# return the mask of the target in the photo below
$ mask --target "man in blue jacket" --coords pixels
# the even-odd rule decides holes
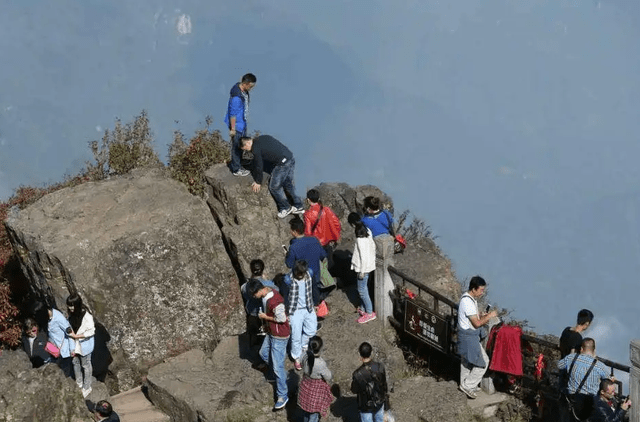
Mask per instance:
[[[326,252],[316,237],[312,236],[304,236],[304,223],[299,217],[293,217],[290,222],[290,230],[293,237],[290,242],[290,246],[286,256],[285,263],[289,269],[293,269],[294,265],[297,260],[305,260],[312,271],[313,276],[313,280],[317,283],[320,277],[320,261],[326,258]]]
[[[269,189],[277,205],[279,218],[283,218],[292,213],[299,214],[304,214],[304,206],[300,198],[296,195],[294,181],[295,161],[293,155],[289,149],[276,139],[268,135],[262,135],[255,138],[245,137],[240,138],[240,147],[251,160],[251,173],[253,177],[252,190],[256,193],[260,191],[263,179],[263,171],[270,172]],[[290,206],[287,193],[291,199],[292,203]]]
[[[250,97],[249,92],[255,85],[257,80],[255,75],[248,73],[242,77],[242,81],[237,83],[231,88],[227,111],[224,120],[229,129],[231,144],[231,159],[230,168],[233,174],[237,176],[245,176],[249,175],[249,171],[241,167],[241,152],[239,148],[239,142],[242,137],[247,135],[247,122],[248,118]]]

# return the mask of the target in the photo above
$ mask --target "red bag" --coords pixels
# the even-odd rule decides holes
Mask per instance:
[[[323,318],[327,316],[329,312],[328,308],[325,301],[324,300],[318,305],[318,309],[316,313],[317,317]]]
[[[394,252],[395,254],[402,253],[406,247],[407,243],[403,236],[399,234],[397,234],[394,239]]]
[[[60,351],[58,347],[53,343],[48,341],[46,344],[45,349],[45,350],[55,358],[58,358],[60,355]]]

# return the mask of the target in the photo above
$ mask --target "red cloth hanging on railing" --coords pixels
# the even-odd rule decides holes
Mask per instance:
[[[522,362],[521,339],[522,329],[517,326],[504,325],[497,330],[492,350],[493,350],[489,369],[517,376],[523,376]]]

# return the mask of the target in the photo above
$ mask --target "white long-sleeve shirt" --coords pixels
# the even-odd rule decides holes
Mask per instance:
[[[368,273],[376,269],[376,256],[375,245],[371,231],[368,229],[368,237],[356,237],[356,240],[352,257],[351,265],[351,269],[358,273]]]

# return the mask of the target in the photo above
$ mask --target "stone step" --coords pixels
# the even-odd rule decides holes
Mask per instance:
[[[489,417],[494,416],[500,403],[508,399],[510,397],[507,393],[496,392],[492,394],[488,394],[481,390],[477,392],[477,399],[467,399],[467,404],[476,414],[480,414],[485,417]]]
[[[111,397],[110,402],[120,418],[121,422],[169,422],[170,418],[155,407],[146,397],[140,386],[133,389]]]

